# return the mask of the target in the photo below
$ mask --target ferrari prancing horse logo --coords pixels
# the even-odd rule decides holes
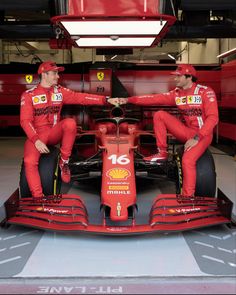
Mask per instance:
[[[33,79],[33,75],[27,75],[26,74],[25,79],[28,84],[32,83]]]
[[[97,72],[97,77],[99,81],[102,81],[104,78],[104,72]]]

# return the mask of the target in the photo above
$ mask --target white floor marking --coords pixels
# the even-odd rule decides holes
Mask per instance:
[[[202,255],[202,257],[210,260],[225,264],[225,262],[224,261],[210,256],[204,255]]]
[[[33,230],[19,234],[19,236],[23,236],[31,234],[35,232],[38,232],[38,230]]]
[[[10,249],[12,249],[24,246],[32,243],[28,242],[25,242],[25,243],[15,245],[10,247]]]
[[[0,261],[0,264],[2,264],[16,260],[21,259],[21,256],[15,256],[17,257],[13,257],[5,260]]]
[[[3,240],[8,240],[9,239],[16,238],[16,235],[12,235],[14,236],[11,236],[3,238]]]
[[[233,267],[236,267],[236,264],[234,263],[229,262],[228,264]]]
[[[194,241],[195,244],[197,244],[208,247],[213,248],[215,247],[212,245],[201,242],[197,241]]]
[[[217,239],[222,240],[222,238],[218,236],[210,234],[209,237]]]
[[[228,253],[232,253],[232,251],[224,248],[218,247],[216,247],[220,250]]]

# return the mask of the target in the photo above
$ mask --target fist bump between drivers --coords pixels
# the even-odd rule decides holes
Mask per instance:
[[[125,104],[128,102],[128,98],[109,98],[107,101],[111,104],[115,105],[116,106],[120,105]]]

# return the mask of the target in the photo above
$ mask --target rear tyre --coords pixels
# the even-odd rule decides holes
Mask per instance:
[[[216,176],[214,160],[210,151],[207,149],[199,159],[198,159],[196,168],[197,170],[197,175],[195,193],[196,196],[200,196],[215,197],[216,189]],[[182,162],[183,148],[179,148],[181,149],[177,149],[177,154],[175,159],[176,165],[176,192],[177,194],[181,193],[183,181],[182,168]]]
[[[43,191],[44,195],[53,195],[58,194],[60,193],[61,185],[61,180],[58,166],[59,158],[59,149],[55,147],[49,147],[51,153],[47,154],[42,154],[39,161],[39,174],[40,174]],[[31,193],[29,189],[25,173],[25,166],[23,161],[22,163],[20,175],[20,181],[19,185],[20,191],[20,196],[23,197],[32,197]]]

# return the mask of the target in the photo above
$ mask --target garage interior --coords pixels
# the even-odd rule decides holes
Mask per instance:
[[[199,82],[212,87],[216,93],[219,109],[220,120],[214,131],[214,137],[210,150],[215,160],[217,179],[217,186],[233,203],[232,217],[236,222],[236,115],[236,0],[159,0],[141,0],[117,1],[116,7],[107,0],[36,0],[32,1],[0,0],[0,170],[1,174],[0,213],[1,220],[5,217],[4,203],[18,187],[25,137],[19,123],[20,97],[22,92],[35,86],[39,81],[37,70],[40,63],[47,60],[52,60],[65,67],[65,71],[61,76],[61,84],[76,91],[105,94],[114,97],[125,97],[150,93],[162,93],[174,88],[174,84],[169,78],[169,73],[175,69],[178,64],[189,63],[194,65],[199,75]],[[0,230],[0,294],[197,294],[235,294],[236,260],[236,233],[235,226],[223,225],[177,233],[167,233],[125,236],[109,236],[59,232],[53,232],[12,225]],[[155,17],[157,6],[162,16],[155,18],[161,23],[167,21],[167,29],[158,36],[151,36],[154,40],[151,46],[120,46],[115,45],[123,36],[110,35],[105,37],[115,44],[105,48],[103,44],[95,45],[79,46],[79,41],[94,36],[70,35],[60,22],[64,15],[71,15],[77,20],[119,20],[147,20]],[[76,181],[67,185],[62,184],[62,193],[78,194],[84,199],[91,218],[95,220],[94,211],[99,211],[98,184],[96,180],[89,186]],[[159,193],[175,193],[174,183],[147,182],[141,181],[137,186],[138,205],[148,212],[152,201]],[[96,81],[96,74],[101,71],[109,72],[109,81]],[[127,38],[133,38],[127,32]]]

